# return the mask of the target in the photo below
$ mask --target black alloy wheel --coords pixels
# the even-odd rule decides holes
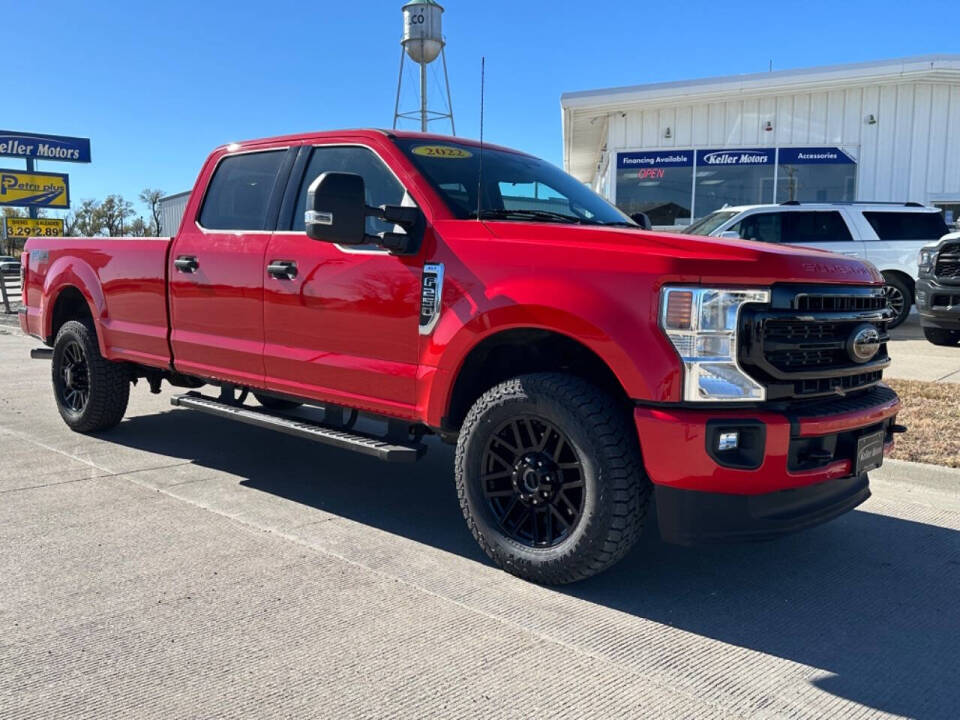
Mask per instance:
[[[64,347],[59,370],[60,381],[58,385],[58,391],[61,404],[74,413],[81,414],[86,407],[89,397],[90,385],[89,368],[83,348],[77,340],[71,340]]]
[[[553,423],[541,417],[525,415],[505,421],[489,438],[482,462],[483,471],[480,479],[488,505],[501,531],[513,540],[529,547],[544,548],[555,546],[567,538],[580,521],[584,509],[585,489],[583,464],[569,438]]]

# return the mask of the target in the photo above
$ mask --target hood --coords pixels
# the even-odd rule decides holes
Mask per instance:
[[[820,250],[743,240],[635,230],[627,228],[568,225],[552,223],[487,222],[486,227],[494,236],[502,239],[576,248],[583,252],[616,253],[625,267],[636,264],[638,269],[649,269],[652,256],[661,259],[658,265],[672,268],[674,274],[691,279],[696,276],[703,283],[730,284],[759,283],[767,285],[779,282],[883,285],[883,280],[878,270],[865,260]]]

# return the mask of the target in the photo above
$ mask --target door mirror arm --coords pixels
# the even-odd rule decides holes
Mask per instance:
[[[306,234],[312,239],[336,244],[351,245],[376,244],[396,255],[415,254],[420,248],[426,225],[425,216],[419,208],[415,207],[385,205],[377,207],[366,206],[364,178],[355,173],[324,172],[308,188],[305,221]],[[371,216],[401,227],[406,233],[385,232],[370,236],[365,230],[366,218]]]
[[[395,255],[412,255],[419,251],[421,245],[426,223],[424,214],[418,207],[382,205],[378,207],[367,207],[367,214],[380,220],[398,225],[403,229],[404,233],[384,232],[370,237],[372,241]]]

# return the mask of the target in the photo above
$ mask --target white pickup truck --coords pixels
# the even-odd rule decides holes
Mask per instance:
[[[940,209],[915,203],[803,203],[792,201],[781,204],[726,207],[711,213],[684,230],[686,234],[746,239],[820,249],[868,260],[880,270],[885,279],[888,303],[895,315],[888,327],[895,327],[905,320],[915,299],[915,285],[918,275],[917,258],[920,248],[938,240],[949,231]]]

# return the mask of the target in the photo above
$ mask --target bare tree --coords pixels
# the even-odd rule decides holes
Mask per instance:
[[[161,231],[161,212],[160,199],[165,195],[161,189],[143,189],[138,198],[149,207],[151,216],[151,223],[148,229],[152,235],[159,236]]]
[[[135,214],[132,203],[126,200],[120,195],[108,195],[98,208],[99,216],[99,223],[109,236],[119,236],[124,234],[128,219]]]

